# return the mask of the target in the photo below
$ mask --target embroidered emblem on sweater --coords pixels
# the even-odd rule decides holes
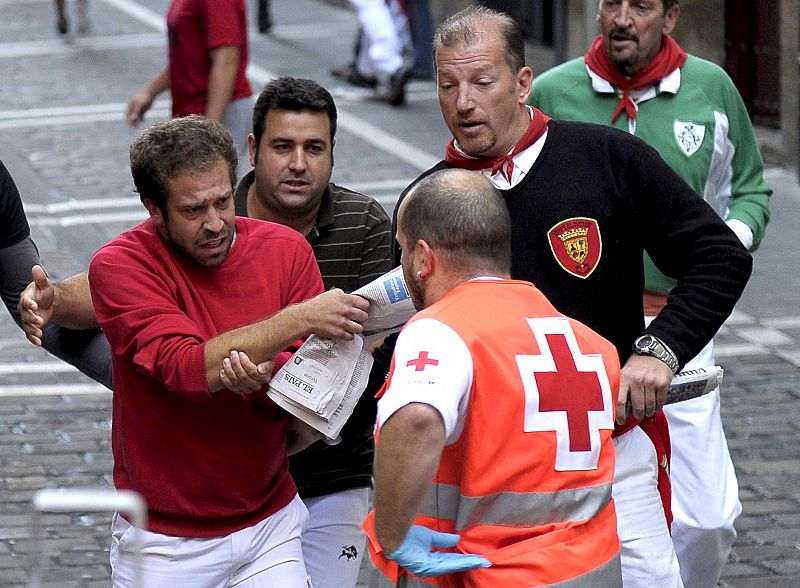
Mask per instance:
[[[701,147],[705,133],[705,126],[689,122],[674,120],[674,135],[677,144],[687,157],[692,155]]]
[[[580,278],[587,278],[595,269],[599,261],[602,250],[602,244],[599,227],[596,220],[584,217],[576,217],[562,221],[551,228],[548,232],[549,243],[554,256],[561,267],[568,272]]]

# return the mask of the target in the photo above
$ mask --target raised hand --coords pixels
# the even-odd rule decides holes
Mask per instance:
[[[49,322],[52,317],[54,308],[55,289],[44,269],[39,265],[34,265],[31,271],[33,280],[21,293],[18,307],[23,329],[28,340],[36,346],[41,346],[44,326]]]

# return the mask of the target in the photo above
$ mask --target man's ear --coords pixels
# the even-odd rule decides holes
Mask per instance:
[[[680,4],[674,4],[666,13],[664,17],[664,25],[662,30],[663,34],[671,34],[677,24],[678,19],[680,14]]]
[[[531,67],[525,66],[517,72],[518,94],[519,100],[522,105],[526,104],[532,90],[533,73]]]
[[[164,223],[164,216],[162,211],[150,198],[145,198],[143,203],[149,214],[152,220],[159,226]]]
[[[421,239],[415,244],[415,262],[418,258],[418,264],[417,271],[421,272],[420,277],[426,277],[433,271],[436,261],[434,254],[427,242]]]
[[[256,161],[256,155],[257,149],[256,140],[254,134],[250,133],[248,136],[249,156],[250,164],[254,169]]]

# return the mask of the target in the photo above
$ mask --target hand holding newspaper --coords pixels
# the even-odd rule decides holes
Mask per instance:
[[[666,405],[693,399],[709,393],[719,386],[723,378],[723,369],[717,366],[680,371],[672,377],[667,395]],[[630,396],[626,404],[626,411],[629,416],[633,413]]]
[[[364,336],[355,336],[352,341],[347,341],[311,335],[292,357],[273,377],[267,393],[272,400],[296,417],[324,434],[328,442],[335,442],[366,387],[373,358],[366,350],[369,341],[379,339],[399,329],[416,312],[399,267],[353,292],[370,301],[367,321],[363,324]]]

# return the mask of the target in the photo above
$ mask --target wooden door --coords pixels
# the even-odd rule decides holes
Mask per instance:
[[[776,128],[780,128],[780,57],[779,0],[725,0],[725,68],[737,87],[752,118],[754,123]]]

